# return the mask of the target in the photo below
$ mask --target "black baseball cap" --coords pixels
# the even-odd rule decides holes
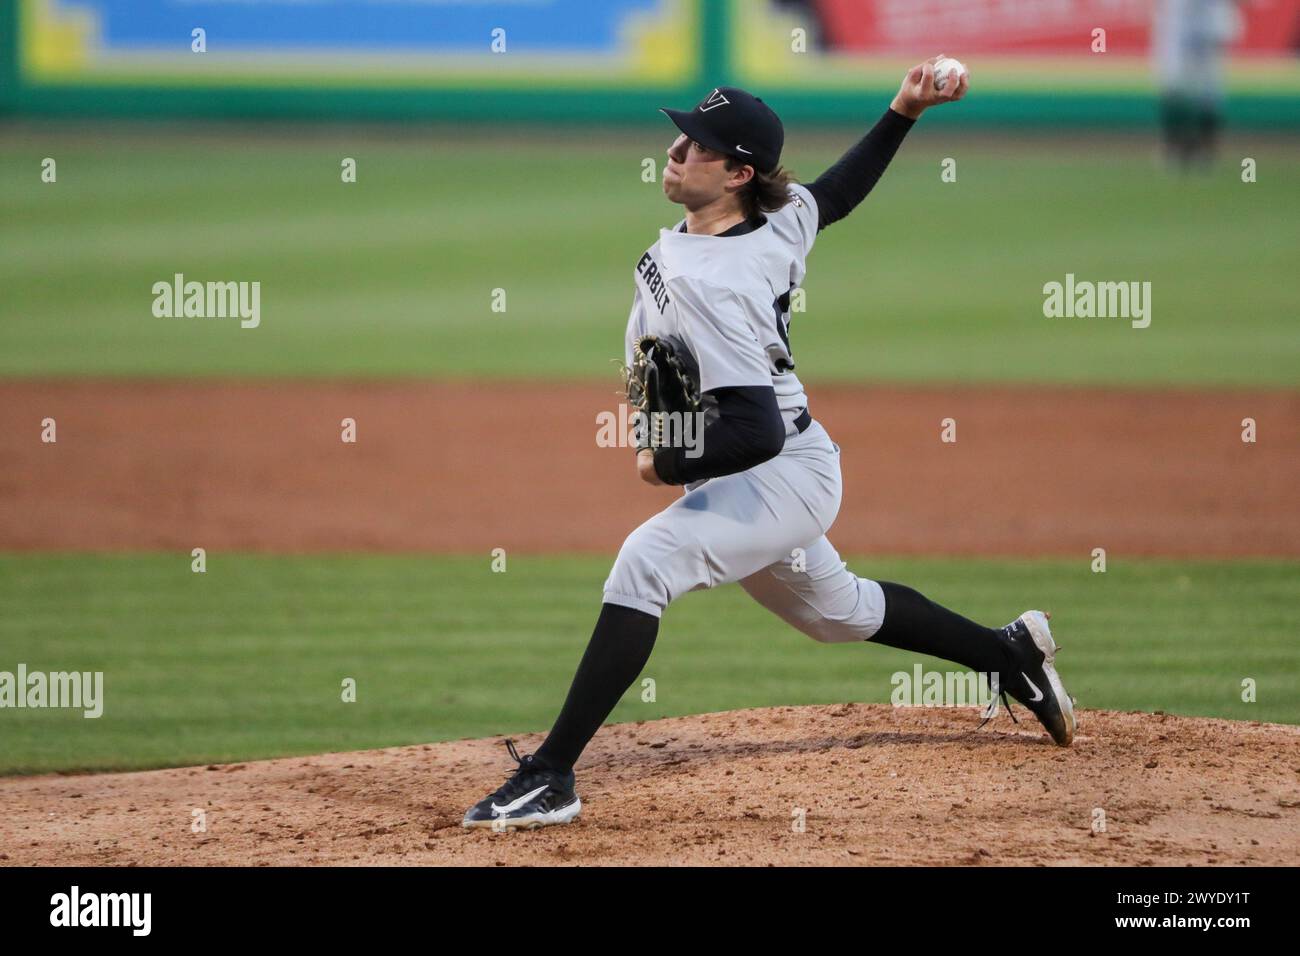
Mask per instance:
[[[684,111],[667,108],[661,109],[685,135],[709,149],[738,158],[761,172],[771,172],[778,166],[784,138],[783,126],[777,114],[760,99],[745,91],[734,87],[720,87],[715,89],[692,110]]]

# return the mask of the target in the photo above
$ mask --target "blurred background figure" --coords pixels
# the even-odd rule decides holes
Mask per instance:
[[[1224,109],[1224,62],[1228,46],[1241,36],[1243,23],[1237,0],[1158,0],[1154,8],[1154,20],[1151,46],[1160,98],[1161,125],[1166,159],[1174,168],[1208,167],[1213,160]]]

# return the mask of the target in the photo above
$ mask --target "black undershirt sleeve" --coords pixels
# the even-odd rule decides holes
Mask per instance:
[[[784,447],[786,428],[772,386],[734,386],[714,389],[706,393],[717,400],[719,417],[705,428],[698,445],[701,455],[689,458],[686,447],[673,447],[656,450],[654,458],[655,471],[662,481],[675,485],[742,472],[778,455]]]
[[[871,130],[813,183],[805,185],[816,201],[819,220],[818,231],[847,216],[869,193],[882,176],[915,121],[889,109]]]

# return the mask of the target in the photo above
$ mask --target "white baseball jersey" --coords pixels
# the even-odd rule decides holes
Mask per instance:
[[[733,236],[694,235],[681,231],[682,223],[661,231],[659,240],[642,255],[635,268],[635,295],[627,327],[624,358],[631,365],[634,342],[645,334],[679,336],[700,365],[700,392],[728,386],[772,386],[787,427],[809,404],[796,373],[789,340],[791,294],[805,277],[805,260],[816,238],[818,215],[814,199],[803,186],[791,186],[791,201],[777,212],[767,214],[767,223],[751,232]],[[715,406],[705,398],[706,423]]]
[[[714,237],[666,230],[637,263],[635,297],[627,328],[626,359],[630,365],[634,340],[645,334],[675,334],[690,348],[700,367],[701,391],[730,386],[772,386],[788,428],[782,453],[745,471],[691,484],[677,501],[639,526],[626,539],[604,585],[603,600],[657,616],[682,593],[738,581],[764,607],[820,642],[863,641],[875,634],[884,619],[884,593],[877,582],[854,575],[825,536],[839,510],[842,493],[840,450],[817,420],[799,434],[791,424],[808,402],[795,372],[789,344],[790,293],[804,280],[806,257],[816,237],[818,216],[814,199],[802,186],[793,186],[792,201],[756,229],[741,235]]]

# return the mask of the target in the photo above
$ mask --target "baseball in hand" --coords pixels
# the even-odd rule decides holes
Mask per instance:
[[[940,91],[944,90],[950,78],[955,82],[959,82],[961,77],[968,74],[967,68],[959,61],[954,58],[944,56],[935,63],[933,70],[934,74],[935,88]]]

